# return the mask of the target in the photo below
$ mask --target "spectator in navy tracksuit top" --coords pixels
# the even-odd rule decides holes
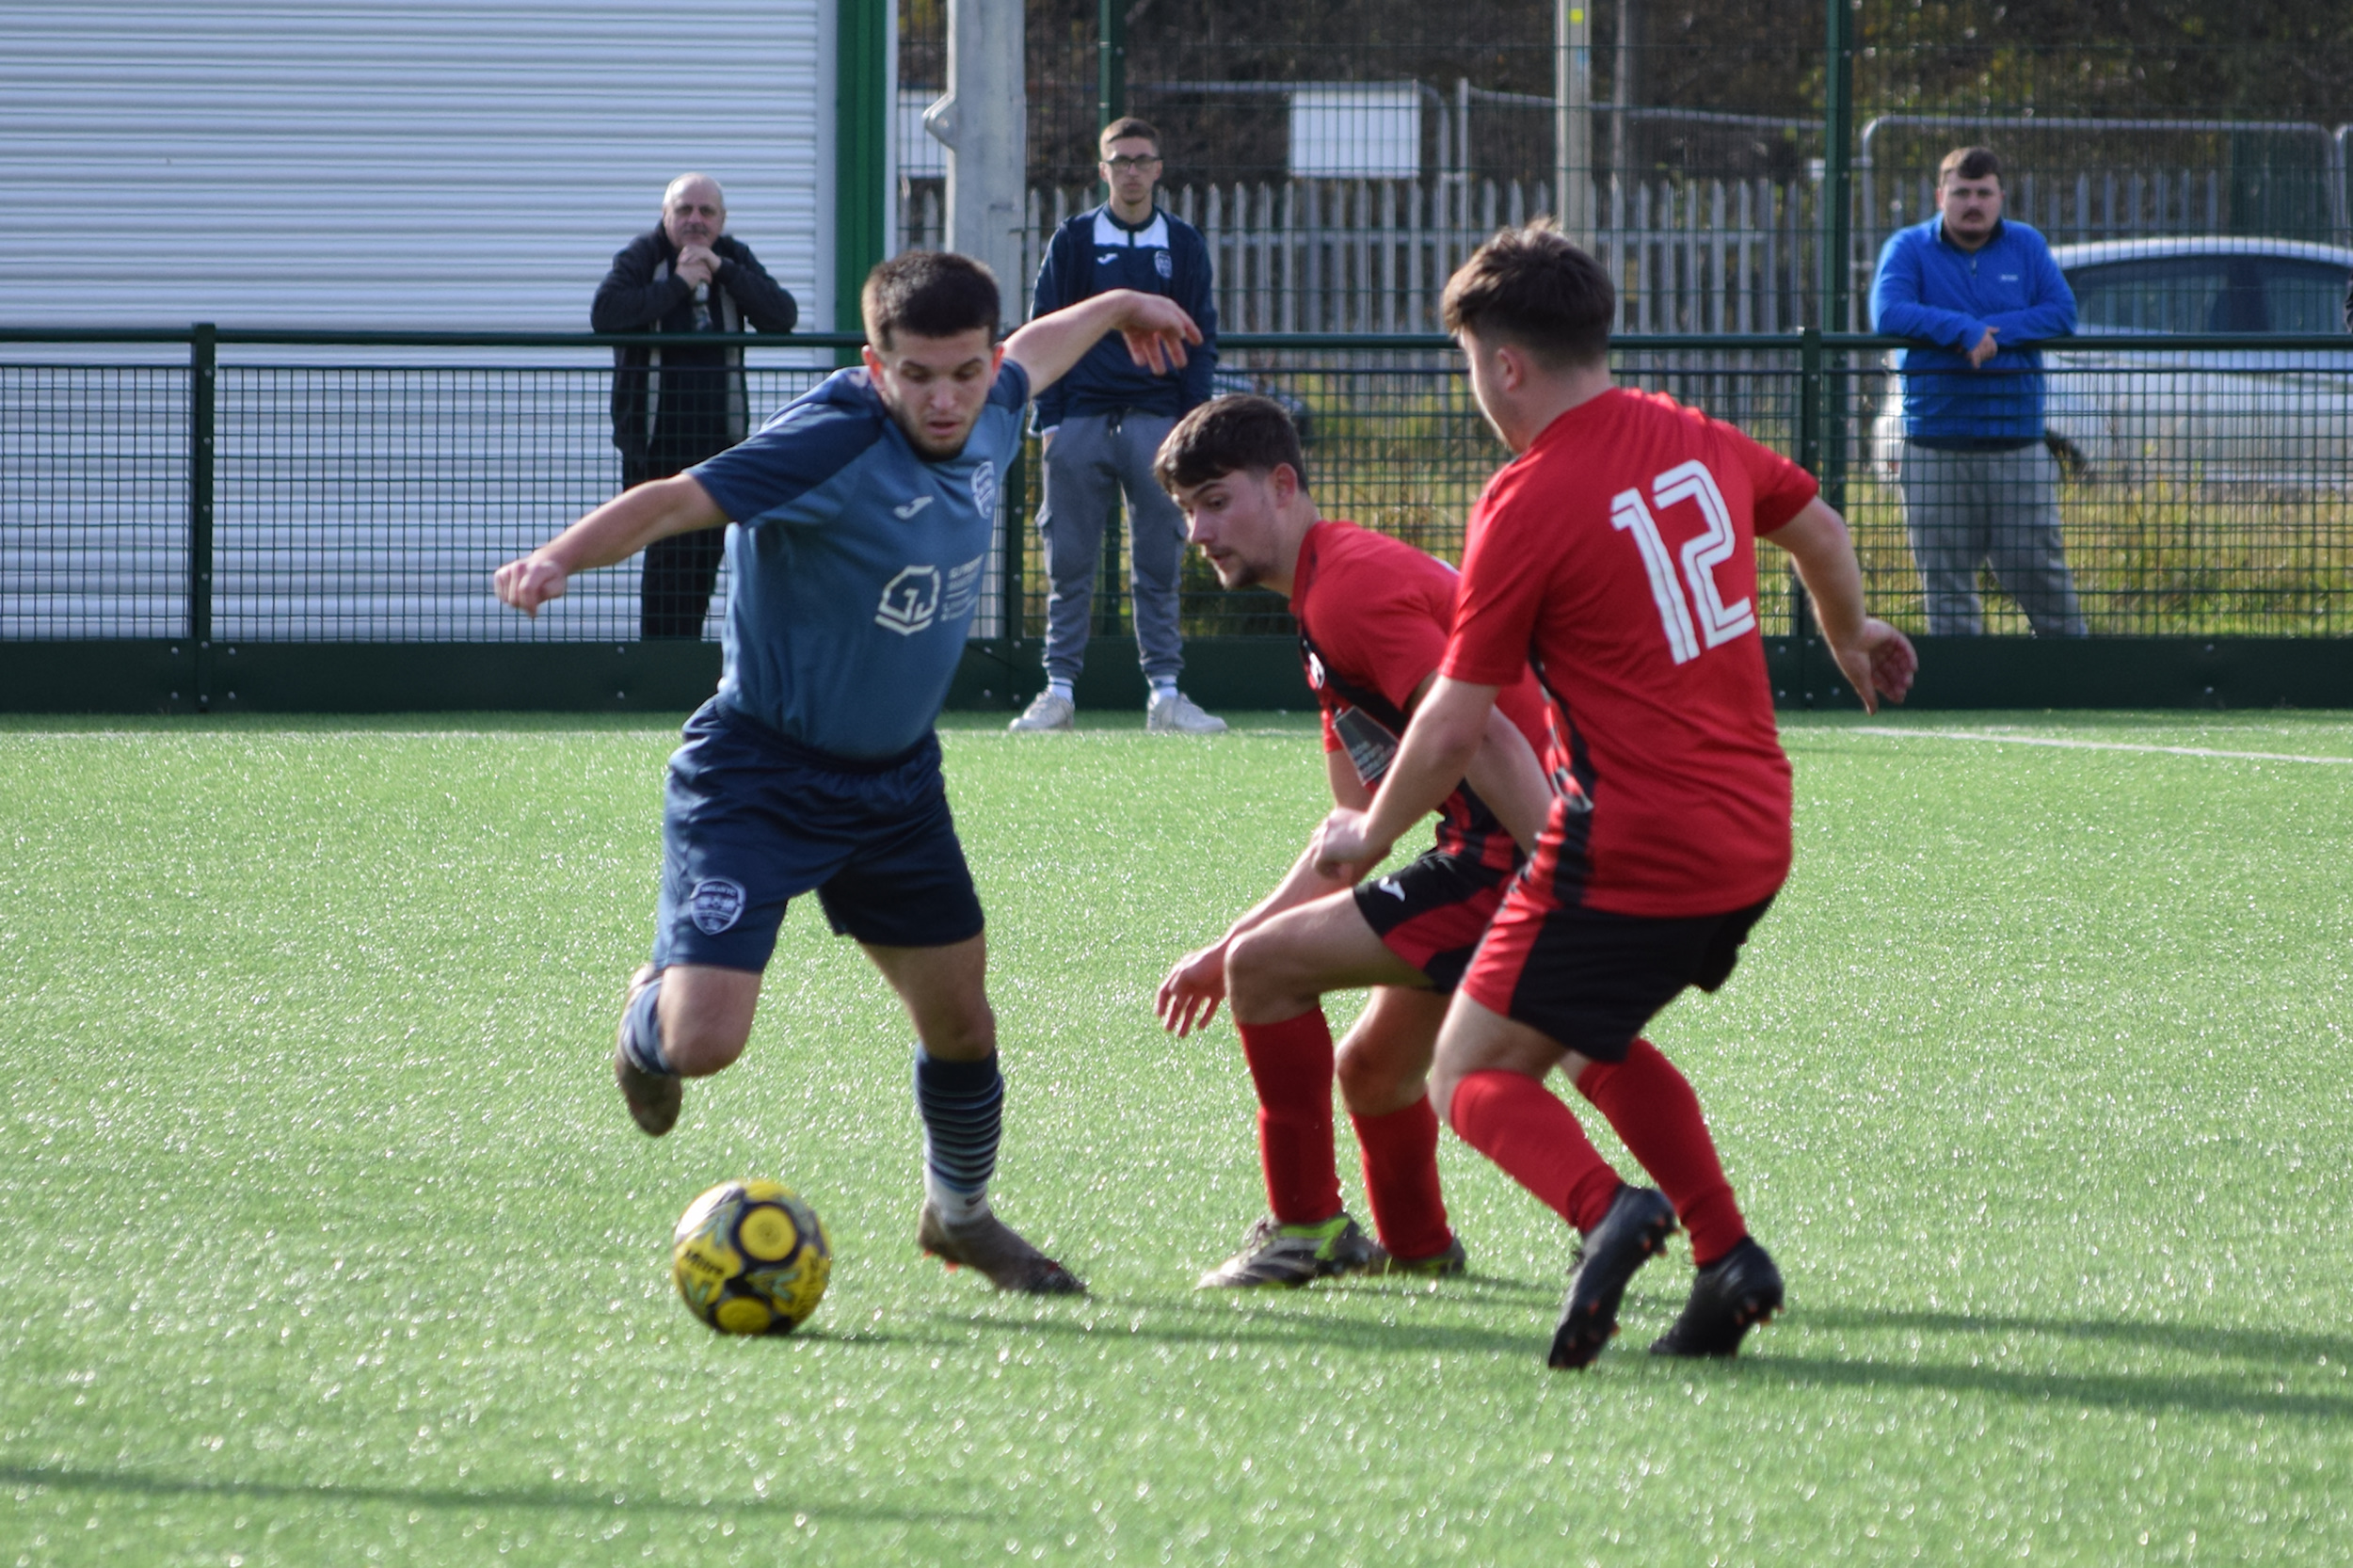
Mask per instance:
[[[1151,467],[1160,445],[1182,415],[1209,397],[1217,347],[1210,256],[1200,232],[1153,202],[1161,162],[1160,134],[1141,119],[1116,120],[1100,134],[1101,165],[1112,199],[1064,222],[1052,238],[1036,280],[1032,315],[1038,318],[1112,288],[1128,288],[1173,297],[1193,318],[1204,338],[1183,366],[1158,375],[1134,363],[1117,335],[1109,337],[1036,401],[1036,425],[1044,444],[1044,496],[1039,517],[1050,584],[1045,662],[1048,685],[1011,727],[1016,731],[1064,730],[1074,726],[1073,684],[1081,668],[1091,624],[1092,596],[1106,525],[1124,492],[1129,526],[1131,600],[1143,670],[1150,686],[1147,730],[1214,734],[1226,727],[1176,690],[1182,661],[1176,602],[1187,528],[1182,515],[1155,480]]]
[[[1882,249],[1871,297],[1877,331],[1922,342],[1902,355],[1904,446],[1899,468],[1908,531],[1924,588],[1929,630],[1932,634],[1978,634],[1983,629],[1977,573],[1985,564],[2018,602],[2038,635],[2082,636],[2088,630],[2063,554],[2057,504],[2057,467],[2043,441],[2044,378],[2040,352],[2008,345],[2073,333],[2075,300],[2041,234],[2004,217],[2000,166],[1993,152],[1966,147],[1947,153],[1939,169],[1937,217],[1896,232]]]

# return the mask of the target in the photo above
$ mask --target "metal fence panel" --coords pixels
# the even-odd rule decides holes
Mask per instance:
[[[320,344],[260,363],[229,347],[214,386],[209,464],[199,464],[200,377],[147,349],[126,363],[0,361],[0,642],[176,638],[200,634],[247,643],[628,643],[636,640],[639,581],[633,565],[588,574],[536,622],[501,610],[488,592],[488,574],[613,493],[619,480],[606,402],[611,374],[572,338],[528,346],[406,347],[402,359]],[[2353,632],[2353,348],[2336,337],[2088,335],[2046,349],[2052,486],[2068,568],[2095,636],[2342,636]],[[1229,338],[1220,386],[1275,396],[1302,421],[1312,486],[1323,508],[1456,560],[1478,492],[1508,456],[1479,415],[1450,344],[1378,335]],[[1930,465],[1906,447],[1902,391],[1885,339],[1625,337],[1613,351],[1622,384],[1666,392],[1812,465],[1852,523],[1875,610],[1913,632],[1930,629],[1911,515],[1943,492],[1904,493]],[[1033,527],[1040,468],[1033,455],[1014,485],[974,636],[1033,638],[1044,627],[1045,562]],[[1289,616],[1271,595],[1225,593],[1195,559],[1182,582],[1182,625],[1193,638],[1287,634]],[[757,364],[748,374],[755,407],[778,408],[826,373],[821,364]],[[1096,601],[1099,634],[1129,631],[1123,550],[1114,539]],[[1769,632],[1799,629],[1786,575],[1768,569],[1758,610]],[[1980,573],[1989,632],[2028,631],[2011,592]],[[2024,504],[1995,494],[1996,526]]]

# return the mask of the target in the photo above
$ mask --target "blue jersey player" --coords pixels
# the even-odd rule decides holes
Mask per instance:
[[[724,523],[730,584],[719,693],[689,720],[666,779],[664,872],[652,960],[632,978],[619,1028],[614,1072],[630,1112],[646,1133],[665,1134],[680,1115],[681,1080],[719,1072],[745,1048],[765,968],[789,900],[813,889],[834,931],[856,939],[904,1004],[918,1035],[914,1085],[925,1132],[924,1192],[917,1237],[923,1251],[984,1272],[1000,1289],[1076,1293],[1080,1282],[994,1217],[985,1195],[1000,1140],[1003,1087],[985,985],[983,914],[949,812],[933,727],[965,645],[991,538],[998,488],[1017,448],[1026,402],[1115,330],[1141,365],[1181,364],[1198,328],[1165,296],[1114,290],[1032,322],[997,345],[1000,291],[987,268],[960,255],[910,251],[878,264],[863,286],[864,367],[835,374],[740,444],[682,474],[632,488],[494,576],[499,598],[528,615],[563,593],[571,573],[622,561],[659,538]]]

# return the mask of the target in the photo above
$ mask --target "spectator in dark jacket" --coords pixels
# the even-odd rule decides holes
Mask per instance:
[[[1158,375],[1134,363],[1117,336],[1108,337],[1036,401],[1036,424],[1044,444],[1044,495],[1039,519],[1050,584],[1045,661],[1048,686],[1011,728],[1017,731],[1069,729],[1074,718],[1073,684],[1081,667],[1090,631],[1093,589],[1106,526],[1124,493],[1128,520],[1131,602],[1144,672],[1151,688],[1146,728],[1161,732],[1214,733],[1226,727],[1177,692],[1182,659],[1176,607],[1187,525],[1151,471],[1160,445],[1182,415],[1210,396],[1217,338],[1210,257],[1200,232],[1154,203],[1161,164],[1160,134],[1146,121],[1118,119],[1100,133],[1101,169],[1112,199],[1064,222],[1050,242],[1035,282],[1032,315],[1040,317],[1108,290],[1124,287],[1172,297],[1193,317],[1204,338],[1184,365]]]
[[[2062,550],[2057,462],[2044,444],[2044,379],[2040,351],[2018,345],[2075,331],[2076,303],[2042,236],[2025,225],[2004,217],[2000,164],[1992,150],[1972,146],[1948,152],[1939,169],[1936,216],[1894,233],[1882,249],[1871,296],[1877,330],[1918,343],[1902,355],[1904,436],[1899,472],[1910,538],[1923,585],[1929,631],[1938,635],[1975,635],[1983,631],[1977,575],[1988,565],[2041,636],[2083,636],[2088,629]]]
[[[598,332],[708,333],[714,339],[710,347],[616,347],[612,406],[614,443],[621,453],[623,488],[675,474],[745,439],[750,425],[741,347],[720,340],[750,327],[763,333],[786,334],[797,321],[797,304],[740,241],[725,234],[725,197],[718,183],[704,173],[683,173],[664,192],[661,224],[618,252],[591,306],[591,328]],[[723,533],[710,530],[663,538],[646,551],[641,593],[641,636],[647,639],[699,637],[723,552]]]

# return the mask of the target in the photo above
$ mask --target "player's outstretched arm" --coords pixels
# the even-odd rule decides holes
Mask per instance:
[[[1860,569],[1846,525],[1839,514],[1817,496],[1789,522],[1762,536],[1787,552],[1813,603],[1819,625],[1836,661],[1868,713],[1876,712],[1880,697],[1900,703],[1911,688],[1917,667],[1917,654],[1904,633],[1866,614]]]
[[[1209,1023],[1225,994],[1225,961],[1228,951],[1240,936],[1275,915],[1345,888],[1349,882],[1318,871],[1311,842],[1274,890],[1236,920],[1218,942],[1185,955],[1172,968],[1156,996],[1156,1013],[1165,1028],[1182,1037]],[[1369,794],[1356,777],[1343,752],[1326,753],[1327,769],[1336,803],[1360,808],[1369,802]]]
[[[1480,746],[1465,769],[1464,779],[1513,836],[1524,854],[1532,854],[1550,809],[1552,794],[1540,759],[1518,726],[1499,708],[1490,708]]]
[[[1441,804],[1462,779],[1483,743],[1498,687],[1462,682],[1441,676],[1417,707],[1369,810],[1336,809],[1319,830],[1312,851],[1318,871],[1353,882],[1378,864],[1413,824]]]
[[[1035,319],[1016,331],[1005,343],[1005,357],[1020,364],[1029,376],[1032,396],[1060,379],[1108,332],[1120,331],[1134,361],[1159,375],[1187,363],[1186,346],[1202,343],[1200,328],[1174,299],[1125,289],[1110,291]]]
[[[636,486],[593,510],[531,555],[507,563],[494,572],[494,589],[500,600],[535,617],[539,607],[565,594],[570,574],[623,561],[663,536],[720,525],[728,520],[697,481],[682,474]]]

